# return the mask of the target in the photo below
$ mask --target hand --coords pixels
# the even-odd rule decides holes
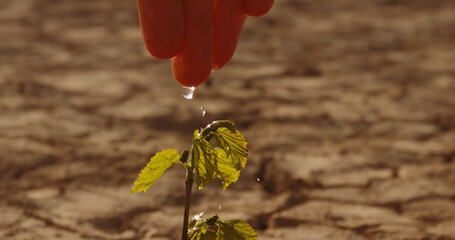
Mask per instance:
[[[223,67],[233,56],[244,22],[248,16],[261,16],[268,12],[275,0],[137,0],[142,33],[146,47],[150,54],[160,59],[172,58],[172,65],[174,77],[184,86],[195,87],[207,80],[211,71]]]

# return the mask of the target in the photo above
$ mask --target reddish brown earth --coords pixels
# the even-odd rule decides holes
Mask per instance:
[[[278,0],[268,16],[248,20],[233,60],[197,90],[194,101],[181,98],[179,85],[172,78],[169,61],[160,61],[148,56],[142,43],[134,1],[116,0],[105,1],[43,0],[0,0],[0,239],[22,240],[33,239],[179,239],[183,211],[184,169],[175,166],[145,194],[130,194],[132,183],[141,169],[155,152],[168,148],[185,149],[191,144],[192,131],[216,119],[233,120],[249,142],[249,163],[239,182],[223,192],[217,182],[193,195],[191,215],[205,210],[207,217],[216,212],[223,218],[237,218],[248,221],[257,231],[261,240],[381,239],[444,240],[455,238],[455,0],[376,0],[364,1]],[[200,108],[207,110],[207,115],[202,118]]]

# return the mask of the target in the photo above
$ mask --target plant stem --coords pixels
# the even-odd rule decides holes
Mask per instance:
[[[185,184],[186,189],[185,190],[185,197],[184,210],[184,214],[183,227],[182,236],[181,240],[188,240],[188,222],[189,218],[190,202],[191,195],[193,182],[193,178],[189,179],[186,179]]]

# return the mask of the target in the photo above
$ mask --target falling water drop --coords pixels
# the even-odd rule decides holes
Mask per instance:
[[[218,206],[219,210],[221,210],[221,204]]]
[[[206,110],[202,107],[200,108],[201,112],[203,118],[206,114]]]
[[[262,180],[259,178],[257,178],[257,181],[260,182]]]
[[[195,89],[195,87],[182,87],[183,93],[182,91],[182,96],[186,99],[191,99],[193,98],[193,94]]]

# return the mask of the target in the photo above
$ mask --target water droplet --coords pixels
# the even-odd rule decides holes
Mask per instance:
[[[202,107],[200,108],[201,112],[203,118],[206,114],[206,110]]]
[[[194,219],[197,220],[201,219],[201,216],[200,215],[196,215],[195,214]]]
[[[191,99],[193,98],[193,94],[195,90],[195,87],[182,87],[183,93],[182,91],[182,96],[186,99]]]
[[[261,182],[261,179],[259,178],[256,179],[258,180],[256,181]]]
[[[221,210],[221,205],[218,206],[219,210]]]
[[[194,231],[198,229],[195,227],[192,228]]]

